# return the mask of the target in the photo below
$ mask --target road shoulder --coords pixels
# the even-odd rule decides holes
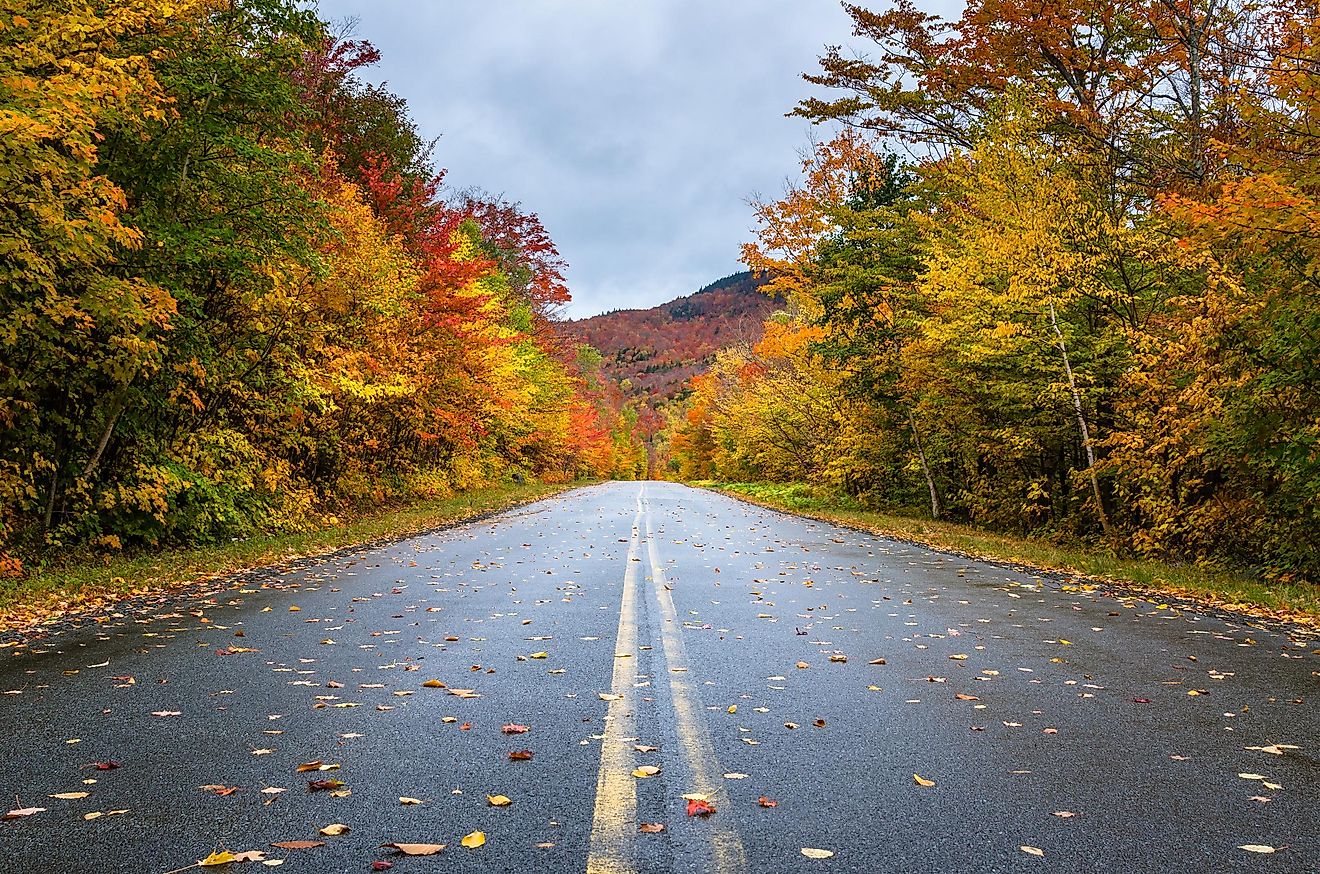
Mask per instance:
[[[920,522],[862,510],[833,508],[818,502],[779,499],[772,493],[750,493],[743,484],[697,482],[688,484],[779,512],[816,520],[967,559],[995,564],[1015,571],[1036,574],[1060,586],[1125,599],[1140,599],[1182,610],[1229,619],[1296,636],[1320,637],[1320,587],[1298,584],[1275,587],[1235,575],[1189,567],[1176,567],[1151,561],[1125,560],[1098,554],[1091,556],[1075,550],[1065,551],[1034,542],[949,523]],[[1106,567],[1106,573],[1060,561],[1041,560],[1041,553],[1053,553]]]

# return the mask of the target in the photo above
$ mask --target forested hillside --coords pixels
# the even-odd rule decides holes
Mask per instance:
[[[356,75],[379,57],[369,42],[338,40],[305,4],[288,0],[185,0],[76,4],[16,1],[0,23],[0,174],[6,191],[0,217],[0,552],[6,572],[69,547],[205,542],[320,525],[333,513],[419,495],[445,494],[516,474],[558,479],[638,473],[632,432],[596,368],[600,359],[563,338],[552,314],[568,298],[561,257],[536,215],[513,203],[446,196],[445,177],[400,97]]]
[[[687,394],[691,378],[708,370],[719,349],[732,346],[749,346],[760,340],[764,320],[776,305],[760,288],[761,283],[746,271],[720,279],[692,294],[649,309],[620,310],[569,323],[570,333],[580,341],[601,351],[604,371],[636,408],[640,430],[648,442],[653,466],[657,461],[657,450],[663,457],[658,461],[662,467],[668,462],[665,447],[656,445],[655,437],[666,428],[673,401]]]
[[[604,372],[624,386],[629,395],[654,403],[674,398],[692,376],[704,370],[718,349],[740,343],[754,343],[761,335],[763,322],[772,307],[772,300],[758,291],[759,284],[748,271],[716,281],[695,293],[649,309],[619,310],[570,323],[573,334],[600,351],[604,359]]]
[[[702,377],[674,437],[677,476],[829,482],[874,505],[909,507],[998,529],[1101,541],[1113,548],[1166,559],[1226,561],[1278,579],[1320,579],[1320,214],[1320,16],[1288,3],[1055,5],[1047,17],[1014,0],[981,0],[947,23],[903,3],[881,13],[849,5],[857,36],[870,42],[862,58],[831,49],[809,81],[823,88],[798,105],[797,114],[847,131],[818,145],[803,163],[802,181],[779,202],[759,204],[760,235],[745,249],[745,261],[788,298],[787,312],[754,348],[727,350]]]

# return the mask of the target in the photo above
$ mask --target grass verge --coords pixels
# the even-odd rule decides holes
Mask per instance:
[[[1098,583],[1139,595],[1177,598],[1222,610],[1260,618],[1274,619],[1320,629],[1320,586],[1303,583],[1290,584],[1266,582],[1241,572],[1197,565],[1178,565],[1117,555],[1104,549],[1061,545],[1043,539],[1000,534],[965,525],[864,509],[852,500],[832,490],[800,484],[703,482],[692,483],[773,508],[837,523],[933,548],[1075,576],[1085,583]]]
[[[113,556],[107,560],[79,554],[34,570],[25,579],[0,581],[0,631],[28,630],[72,614],[93,611],[128,598],[176,590],[201,581],[362,544],[400,538],[544,498],[581,484],[547,484],[528,482],[472,490],[449,497],[418,502],[365,515],[334,526],[306,532],[249,538],[231,543]]]

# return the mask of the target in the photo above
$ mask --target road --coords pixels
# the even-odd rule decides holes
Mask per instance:
[[[1093,872],[1320,871],[1320,643],[1149,602],[1114,599],[999,565],[982,563],[762,509],[720,495],[666,483],[615,483],[586,488],[481,521],[284,570],[250,575],[223,591],[0,651],[0,787],[14,808],[46,808],[0,824],[3,871],[165,874],[219,851],[261,851],[284,872],[437,871],[506,872]],[[447,844],[436,856],[401,856],[382,843]],[[686,795],[697,794],[716,812],[688,817]],[[208,871],[266,871],[250,861]],[[272,847],[272,842],[321,841],[303,850]],[[468,849],[460,839],[478,831],[485,845]],[[342,836],[319,834],[333,823],[350,827]],[[311,779],[345,783],[311,792]]]

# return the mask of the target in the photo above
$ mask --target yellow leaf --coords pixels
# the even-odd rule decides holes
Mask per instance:
[[[444,688],[445,684],[440,681],[435,679],[431,679],[423,682],[421,685],[426,688]]]
[[[74,800],[88,797],[89,793],[87,792],[64,792],[60,793],[51,794],[47,797],[65,800]]]
[[[737,704],[728,707],[726,711],[730,714],[735,714],[737,711]]]
[[[816,859],[828,859],[835,855],[833,851],[816,848],[807,848],[805,847],[800,849],[801,854],[807,858]]]
[[[409,797],[400,797],[399,800],[400,804],[405,805],[420,805],[424,803],[422,800]]]
[[[488,794],[487,798],[489,806],[498,807],[503,807],[508,806],[512,803],[510,798],[506,796],[497,794],[492,796]]]
[[[643,765],[633,770],[632,775],[636,778],[647,778],[655,776],[661,773],[661,767],[652,765]]]
[[[548,652],[540,652],[532,653],[530,656],[531,659],[544,659],[548,658]]]
[[[198,862],[198,866],[207,867],[226,865],[235,862],[238,857],[234,854],[228,851],[219,851],[211,854],[204,859]]]
[[[461,845],[467,848],[477,848],[483,846],[486,842],[486,837],[483,831],[475,831],[461,838]]]
[[[928,788],[936,786],[936,782],[925,778],[915,773],[913,776],[917,785]]]
[[[346,834],[350,831],[350,827],[341,823],[336,823],[327,826],[319,830],[321,835],[332,836],[337,836]]]

